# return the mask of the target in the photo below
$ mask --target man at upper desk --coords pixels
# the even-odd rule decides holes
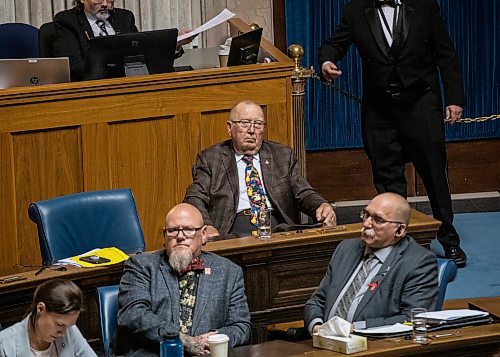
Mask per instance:
[[[120,287],[118,302],[118,327],[115,344],[116,355],[139,356],[154,356],[159,354],[159,346],[165,332],[179,332],[184,346],[188,353],[197,355],[209,352],[207,337],[218,332],[229,336],[229,346],[241,345],[248,341],[251,327],[250,316],[244,289],[243,273],[241,268],[227,259],[212,253],[201,251],[207,239],[207,228],[199,211],[189,204],[183,203],[176,206],[167,214],[163,230],[165,250],[137,255],[126,261]]]
[[[54,18],[55,30],[53,48],[55,57],[69,57],[71,76],[72,81],[77,81],[85,79],[87,65],[86,60],[88,49],[88,41],[94,37],[105,36],[124,33],[138,32],[135,22],[134,14],[131,11],[114,7],[114,0],[74,0],[74,8],[57,13]],[[180,41],[177,45],[178,55],[182,54],[182,45],[189,43],[194,38],[190,38]],[[179,32],[180,35],[188,31],[184,29]]]
[[[227,129],[231,139],[215,145],[199,153],[193,175],[193,182],[187,190],[184,200],[201,210],[205,222],[209,227],[209,235],[213,235],[233,233],[240,236],[249,235],[256,229],[254,224],[256,213],[263,206],[273,209],[272,226],[283,223],[290,225],[298,223],[300,211],[327,225],[336,225],[336,217],[332,206],[314,190],[311,186],[298,172],[297,161],[291,148],[274,142],[263,140],[266,123],[262,109],[257,103],[250,101],[242,101],[231,109]]]
[[[384,193],[375,197],[361,212],[362,223],[361,238],[343,240],[336,249],[328,266],[327,271],[318,288],[306,303],[304,312],[305,326],[310,333],[316,332],[321,324],[336,316],[353,323],[353,328],[359,329],[405,322],[410,320],[411,308],[422,307],[432,311],[435,307],[438,293],[438,274],[436,257],[432,252],[421,246],[412,238],[405,235],[411,214],[410,206],[403,197],[393,193]]]

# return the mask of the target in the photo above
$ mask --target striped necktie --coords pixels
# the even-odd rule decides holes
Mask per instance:
[[[360,268],[353,279],[351,284],[341,299],[337,307],[335,315],[340,317],[345,320],[347,320],[347,316],[351,305],[359,291],[364,284],[368,276],[371,269],[371,265],[374,256],[373,253],[369,253],[363,260],[362,264]]]
[[[96,23],[99,27],[101,31],[100,30],[99,36],[107,36],[110,34],[107,31],[105,22],[101,19],[98,19],[96,22]]]
[[[253,165],[253,155],[246,155],[241,159],[246,163],[245,174],[245,181],[247,188],[247,193],[251,206],[251,223],[255,226],[257,226],[257,215],[260,209],[267,207],[265,194],[264,193],[263,186],[259,174],[257,170]]]

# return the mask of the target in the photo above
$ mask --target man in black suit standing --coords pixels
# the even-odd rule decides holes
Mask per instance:
[[[453,213],[447,175],[447,165],[443,117],[453,124],[460,118],[465,100],[455,51],[441,18],[440,10],[436,0],[354,0],[345,5],[340,25],[319,50],[319,60],[324,78],[332,80],[342,75],[335,63],[345,56],[351,44],[355,44],[359,50],[363,67],[362,135],[366,153],[371,162],[374,184],[378,192],[394,192],[406,197],[405,162],[412,162],[423,181],[430,201],[434,217],[442,222],[437,238],[444,248],[446,257],[454,260],[460,268],[466,265],[467,258],[460,246],[460,238],[453,225]],[[447,113],[443,116],[439,74],[442,80]]]
[[[74,0],[74,8],[57,13],[54,18],[55,30],[53,48],[55,57],[69,57],[70,62],[71,80],[78,81],[86,79],[87,71],[87,63],[88,41],[94,37],[113,35],[123,33],[127,33],[138,32],[135,22],[134,14],[131,11],[114,7],[114,0]],[[182,55],[182,45],[189,43],[194,38],[189,38],[178,43],[177,54]],[[190,30],[184,29],[178,33],[182,34]]]

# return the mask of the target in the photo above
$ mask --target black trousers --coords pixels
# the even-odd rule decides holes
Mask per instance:
[[[459,245],[460,241],[459,236],[453,225],[453,213],[447,173],[447,164],[442,106],[440,100],[430,89],[411,101],[403,101],[397,100],[386,94],[373,95],[365,99],[362,109],[362,133],[366,153],[372,165],[373,180],[377,193],[394,192],[406,197],[407,193],[407,184],[405,174],[405,162],[412,162],[423,182],[429,198],[434,218],[442,222],[437,237],[440,243],[444,246]]]

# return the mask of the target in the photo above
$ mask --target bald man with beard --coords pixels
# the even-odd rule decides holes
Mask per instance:
[[[249,310],[245,293],[242,268],[227,259],[212,253],[201,251],[207,239],[207,228],[198,209],[189,204],[183,203],[176,206],[167,214],[163,229],[165,250],[133,256],[125,263],[124,274],[120,283],[117,337],[115,343],[115,351],[117,355],[137,356],[158,356],[160,342],[164,339],[159,331],[179,332],[185,349],[189,354],[200,355],[209,353],[208,336],[217,333],[228,334],[230,346],[242,345],[248,341],[251,327]]]
[[[345,240],[337,247],[328,266],[327,271],[318,288],[306,303],[304,313],[305,326],[311,334],[316,332],[321,324],[336,316],[340,317],[352,323],[352,328],[361,329],[410,321],[410,310],[419,307],[432,311],[435,307],[438,293],[438,273],[436,256],[429,250],[421,246],[412,238],[406,235],[407,229],[411,214],[411,209],[405,198],[393,193],[384,193],[375,197],[361,212],[360,216],[363,221],[360,238]],[[360,280],[356,294],[347,294],[356,279]],[[358,274],[362,268],[366,268],[364,274]]]

